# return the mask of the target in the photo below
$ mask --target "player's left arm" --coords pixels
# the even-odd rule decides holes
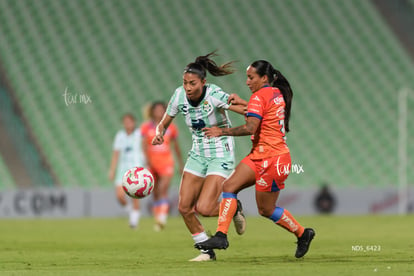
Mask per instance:
[[[255,134],[259,126],[261,121],[259,118],[255,117],[247,117],[246,124],[237,127],[231,128],[221,128],[217,127],[205,128],[203,130],[206,136],[209,137],[230,136],[245,136]]]

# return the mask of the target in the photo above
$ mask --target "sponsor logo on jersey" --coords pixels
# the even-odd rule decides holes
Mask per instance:
[[[256,103],[252,102],[251,104],[250,102],[250,107],[254,107],[253,106],[257,107],[261,107],[262,105],[260,103]]]
[[[278,96],[280,97],[274,98],[273,102],[277,105],[278,105],[284,102],[283,96]]]
[[[193,119],[191,120],[192,128],[195,130],[200,130],[204,128],[206,126],[205,122],[201,119],[196,119],[198,120]]]
[[[204,137],[193,140],[193,143],[196,144],[202,145],[205,144],[203,145],[210,144],[208,145],[216,144],[217,140],[216,142],[216,137],[210,138],[206,137],[208,136],[203,136]],[[203,134],[204,135],[204,132],[199,131]]]
[[[279,118],[284,118],[285,110],[284,106],[281,106],[277,109],[276,113],[276,117]]]
[[[260,101],[260,99],[257,95],[252,99],[255,100]]]
[[[181,110],[181,111],[185,116],[188,112],[188,106],[186,105],[182,105]]]
[[[183,104],[183,106],[182,104],[180,108],[179,106],[179,108],[183,114],[183,115],[187,115],[189,113],[201,113],[199,109],[200,108],[192,108],[187,105],[188,104]]]

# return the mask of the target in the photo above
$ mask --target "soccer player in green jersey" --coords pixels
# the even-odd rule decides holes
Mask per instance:
[[[222,183],[234,170],[235,162],[233,137],[224,136],[213,138],[208,138],[201,129],[214,126],[221,127],[232,127],[227,111],[227,109],[240,114],[244,114],[246,106],[242,105],[228,105],[229,94],[225,93],[221,88],[213,84],[206,83],[207,70],[212,76],[223,76],[233,73],[230,62],[219,66],[210,58],[216,54],[212,52],[204,56],[198,56],[196,60],[185,67],[183,75],[183,85],[177,88],[170,100],[166,111],[161,122],[157,125],[156,134],[152,142],[155,145],[162,144],[165,131],[177,114],[181,113],[192,135],[192,147],[189,153],[183,172],[180,186],[179,199],[179,210],[188,229],[191,233],[195,243],[206,241],[208,237],[196,214],[204,216],[218,216],[219,207],[218,202],[222,189]],[[242,234],[245,229],[245,221],[240,202],[236,214],[233,218],[237,233]],[[213,250],[202,250],[200,255],[189,261],[206,261],[215,260],[215,254]]]

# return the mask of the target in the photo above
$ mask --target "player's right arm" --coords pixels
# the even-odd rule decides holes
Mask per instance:
[[[244,115],[248,112],[247,111],[248,102],[240,97],[240,96],[234,93],[230,94],[227,102],[230,104],[229,109],[230,110],[237,113]]]
[[[234,112],[239,114],[244,115],[247,113],[247,104],[246,106],[242,105],[239,105],[231,104],[228,109]]]
[[[245,106],[247,107],[248,103],[249,102],[243,99],[238,95],[234,93],[232,93],[231,95],[230,93],[228,100],[228,104],[236,105],[240,105]]]
[[[211,95],[214,100],[213,106],[214,105],[219,108],[221,108],[232,111],[239,114],[244,115],[247,111],[247,106],[248,102],[239,97],[237,94],[229,94],[223,91],[220,87],[213,85],[211,85],[213,90],[210,95]]]
[[[108,177],[110,181],[113,181],[115,177],[115,173],[119,158],[120,152],[119,150],[113,150],[111,161],[110,168],[109,167]]]
[[[156,128],[156,132],[155,136],[152,141],[152,144],[155,145],[159,145],[163,143],[164,142],[164,138],[163,137],[165,133],[165,132],[171,123],[173,121],[174,117],[172,117],[166,113],[164,113],[164,115],[162,119]]]
[[[163,137],[167,129],[173,120],[176,115],[179,112],[178,108],[178,104],[180,96],[179,97],[180,93],[185,93],[182,86],[178,88],[175,91],[168,104],[167,109],[163,116],[163,117],[158,125],[157,124],[155,137],[153,138],[152,143],[154,145],[159,145],[163,143],[164,141]]]

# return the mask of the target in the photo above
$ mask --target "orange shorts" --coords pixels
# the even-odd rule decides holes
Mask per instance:
[[[174,174],[174,160],[172,157],[166,156],[159,156],[161,157],[151,158],[149,161],[150,166],[150,171],[154,174],[158,176],[173,176]]]
[[[256,191],[267,192],[276,192],[285,188],[285,181],[290,173],[291,165],[291,161],[290,152],[284,154],[264,159],[256,160],[252,160],[249,155],[244,158],[241,162],[245,163],[247,165],[253,170],[255,171],[256,179],[255,187]]]

